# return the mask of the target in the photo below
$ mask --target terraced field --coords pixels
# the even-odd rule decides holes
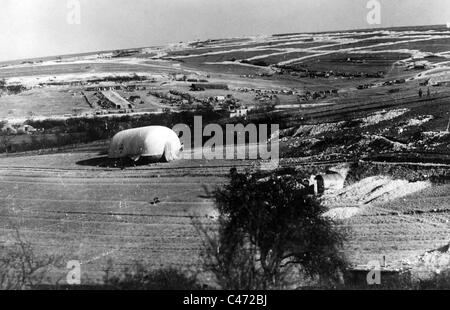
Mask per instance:
[[[350,58],[353,56],[358,57],[357,53],[361,51],[365,53],[375,51],[371,56],[385,61],[388,67],[398,60],[408,58],[408,53],[412,55],[418,52],[442,53],[448,51],[448,43],[450,32],[444,27],[436,27],[422,31],[418,27],[415,31],[405,27],[389,30],[369,32],[344,32],[309,34],[291,34],[280,36],[272,36],[251,38],[243,44],[220,42],[205,42],[197,43],[194,49],[190,47],[167,51],[167,57],[189,63],[203,58],[204,62],[218,62],[228,61],[237,62],[242,59],[252,63],[258,60],[267,59],[266,65],[289,64],[302,64],[306,59],[323,57],[331,53],[338,57]],[[335,70],[328,67],[332,61],[327,62],[325,57],[324,68],[316,70]],[[339,58],[334,63],[339,67]]]

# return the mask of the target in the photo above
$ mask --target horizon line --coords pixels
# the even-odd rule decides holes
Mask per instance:
[[[313,34],[334,33],[356,31],[372,31],[377,30],[399,28],[422,27],[429,27],[446,26],[446,24],[423,24],[421,25],[413,25],[391,26],[384,27],[362,28],[351,28],[339,30],[327,30],[311,32],[299,32],[279,33],[265,34],[251,35],[247,35],[223,38],[214,38],[202,39],[187,41],[180,41],[177,43],[184,43],[199,42],[211,40],[217,40],[247,38],[255,36],[276,36],[283,35],[287,36],[291,35],[308,34]],[[167,46],[171,44],[176,44],[176,42],[170,42],[160,45],[150,45],[139,47],[132,47],[122,48],[103,50],[93,50],[80,52],[76,53],[62,54],[57,54],[49,55],[27,58],[23,58],[0,60],[0,64],[11,62],[26,61],[36,60],[48,58],[67,57],[71,56],[88,55],[117,51],[123,51],[135,49],[139,50],[147,48],[162,48]]]

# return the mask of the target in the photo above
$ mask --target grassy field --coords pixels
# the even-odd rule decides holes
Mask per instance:
[[[20,118],[36,116],[49,116],[71,114],[83,114],[92,110],[76,89],[72,89],[57,87],[53,88],[41,89],[35,89],[12,96],[4,96],[0,97],[0,105],[3,109],[0,109],[0,118]]]

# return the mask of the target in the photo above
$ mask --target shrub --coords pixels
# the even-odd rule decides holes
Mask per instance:
[[[196,276],[187,275],[187,273],[174,268],[170,268],[155,270],[147,269],[142,263],[136,262],[130,267],[115,275],[110,275],[111,267],[111,262],[109,262],[104,279],[104,285],[108,288],[119,290],[196,290],[201,289],[200,283],[198,284]]]
[[[450,270],[446,270],[438,274],[435,274],[432,278],[420,281],[419,280],[418,288],[422,290],[449,290],[450,288]]]

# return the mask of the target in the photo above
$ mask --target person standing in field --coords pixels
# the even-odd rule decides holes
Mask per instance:
[[[421,88],[419,90],[419,97],[422,98],[423,94],[423,92]]]

